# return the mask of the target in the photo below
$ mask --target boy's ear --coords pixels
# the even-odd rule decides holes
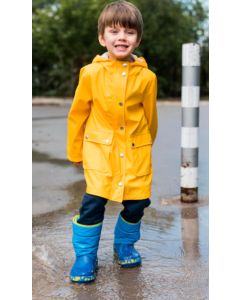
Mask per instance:
[[[140,38],[136,43],[136,47],[138,47],[141,41],[142,37],[140,37]]]
[[[98,36],[99,42],[103,47],[106,47],[106,44],[104,39],[101,34],[100,32]]]

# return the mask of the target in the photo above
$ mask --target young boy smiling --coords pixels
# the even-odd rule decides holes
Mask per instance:
[[[153,143],[156,138],[158,125],[156,104],[157,90],[157,82],[156,75],[148,69],[145,59],[132,54],[135,48],[139,46],[143,33],[143,20],[140,12],[133,4],[125,1],[119,1],[109,4],[102,12],[98,21],[99,43],[108,50],[101,56],[97,54],[92,63],[82,68],[80,72],[79,82],[68,118],[68,142],[67,147],[69,160],[78,166],[83,165],[87,188],[79,211],[81,216],[75,216],[73,220],[73,244],[76,254],[76,260],[70,273],[70,280],[77,282],[83,282],[95,280],[95,272],[98,262],[97,253],[104,216],[105,206],[108,200],[119,202],[124,207],[119,216],[115,227],[113,248],[118,264],[124,267],[132,267],[141,264],[141,256],[134,247],[134,243],[140,239],[140,232],[141,220],[144,214],[144,209],[150,205],[150,201],[152,177],[152,159],[151,152]]]
[[[135,61],[131,56],[132,53],[137,46],[139,46],[141,40],[141,36],[138,40],[138,37],[137,30],[132,28],[132,29],[119,26],[120,25],[114,25],[116,26],[111,25],[113,26],[106,26],[105,29],[104,34],[99,33],[99,41],[102,46],[107,48],[108,52],[108,58],[113,60],[122,61],[134,62]]]

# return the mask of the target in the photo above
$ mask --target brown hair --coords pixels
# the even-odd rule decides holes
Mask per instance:
[[[114,27],[119,24],[122,28],[123,27],[134,29],[137,31],[137,42],[142,37],[143,33],[143,21],[142,16],[140,12],[132,3],[125,1],[117,1],[111,3],[105,7],[100,16],[98,20],[98,31],[101,35],[103,38],[104,34],[104,31],[106,26],[114,26]]]

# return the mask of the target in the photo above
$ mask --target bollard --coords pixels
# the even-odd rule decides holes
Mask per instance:
[[[182,119],[181,142],[181,201],[190,203],[198,201],[198,142],[199,120],[199,110],[200,88],[200,45],[195,43],[182,44],[182,92],[181,96],[182,110]]]

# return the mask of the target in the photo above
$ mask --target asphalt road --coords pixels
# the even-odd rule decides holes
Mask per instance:
[[[177,201],[163,202],[163,198],[173,199],[180,194],[181,134],[181,103],[159,103],[158,108],[159,131],[152,150],[153,164],[153,176],[151,202],[151,206],[145,210],[141,231],[141,238],[135,247],[143,257],[142,266],[131,268],[120,268],[113,257],[112,245],[114,228],[118,215],[122,208],[121,204],[108,201],[98,254],[99,260],[99,268],[96,281],[88,284],[76,284],[69,281],[68,275],[74,260],[74,253],[71,242],[72,231],[71,226],[71,220],[78,212],[85,189],[85,183],[83,169],[76,167],[66,159],[67,116],[70,106],[33,106],[33,299],[132,299],[208,299],[208,218],[209,172],[209,108],[208,103],[202,102],[200,108],[199,149],[199,195],[204,196],[202,201],[197,204],[182,204]]]

